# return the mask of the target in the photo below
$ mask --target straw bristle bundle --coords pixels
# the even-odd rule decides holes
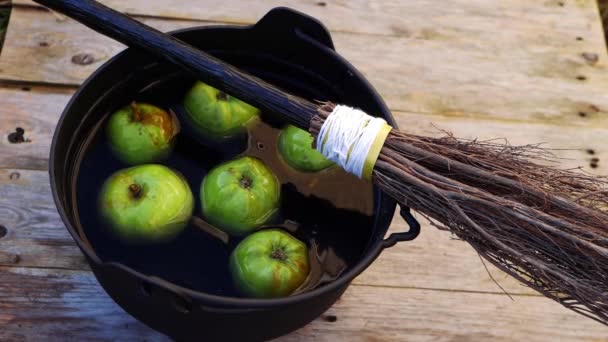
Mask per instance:
[[[468,243],[485,259],[532,288],[571,309],[608,325],[608,181],[604,178],[569,170],[562,170],[550,165],[555,159],[551,153],[537,145],[515,146],[490,142],[460,140],[446,133],[444,137],[436,138],[413,135],[393,130],[386,141],[375,167],[373,175],[373,182],[398,202],[415,210],[441,229],[447,230]],[[333,108],[333,104],[320,104],[318,115],[311,122],[311,134],[316,135],[322,124]]]

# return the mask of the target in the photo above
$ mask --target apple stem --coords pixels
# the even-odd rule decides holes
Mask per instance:
[[[134,184],[129,185],[129,190],[131,194],[134,199],[139,199],[142,195],[143,190],[141,186],[137,184],[133,183]]]
[[[132,120],[136,122],[140,122],[143,118],[142,115],[138,109],[137,105],[135,101],[134,100],[131,104],[131,109],[132,107],[133,113]]]

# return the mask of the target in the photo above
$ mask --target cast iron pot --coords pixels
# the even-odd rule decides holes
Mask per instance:
[[[75,209],[75,195],[72,186],[78,172],[76,162],[83,142],[117,97],[128,97],[151,84],[165,73],[177,71],[173,67],[132,49],[127,49],[102,66],[83,84],[67,106],[60,119],[53,140],[50,158],[50,176],[53,195],[60,215],[70,233],[86,257],[98,281],[109,295],[126,311],[150,327],[177,340],[234,341],[264,340],[285,334],[305,325],[328,309],[343,293],[353,279],[370,265],[382,251],[398,242],[412,240],[418,235],[420,227],[407,208],[401,208],[401,214],[409,225],[409,232],[395,233],[384,240],[395,210],[395,202],[378,190],[374,190],[374,221],[371,238],[361,259],[335,281],[308,292],[280,299],[249,299],[224,297],[197,292],[155,277],[150,277],[119,263],[101,261],[92,248],[96,241],[88,241],[83,235]],[[319,100],[331,100],[357,107],[383,117],[392,125],[396,124],[384,102],[358,71],[336,53],[329,33],[323,25],[312,18],[287,8],[275,8],[256,24],[248,27],[207,27],[186,29],[172,33],[178,38],[213,55],[302,97]]]

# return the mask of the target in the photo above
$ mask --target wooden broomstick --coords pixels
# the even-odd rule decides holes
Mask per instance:
[[[368,129],[375,120],[349,108],[328,103],[315,103],[287,93],[257,78],[247,74],[180,41],[99,4],[92,0],[34,0],[39,3],[70,16],[91,28],[132,47],[145,50],[181,67],[208,84],[311,132],[317,138],[317,146],[350,171],[351,167],[346,165],[359,147],[365,152],[376,148],[380,154],[357,156],[365,160],[353,167],[402,205],[413,208],[440,229],[448,230],[471,245],[484,258],[525,284],[569,308],[604,324],[608,324],[608,185],[606,179],[545,165],[554,158],[551,153],[535,145],[515,146],[458,139],[448,134],[440,138],[418,136],[392,129],[384,141],[368,134]],[[337,119],[339,114],[354,114],[353,120]],[[333,126],[323,125],[333,119]],[[354,122],[352,130],[344,128]],[[374,132],[382,132],[381,124]]]

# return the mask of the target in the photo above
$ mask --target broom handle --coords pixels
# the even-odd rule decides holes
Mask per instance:
[[[300,97],[289,94],[270,84],[256,77],[243,72],[169,35],[163,33],[93,0],[33,0],[36,2],[68,16],[96,31],[120,42],[130,47],[139,48],[179,66],[210,85],[255,106],[264,112],[275,114],[303,129],[308,129],[311,118],[317,114],[317,105]]]

